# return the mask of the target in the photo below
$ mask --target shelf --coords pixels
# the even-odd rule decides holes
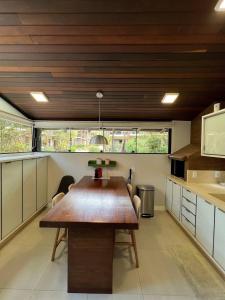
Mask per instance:
[[[102,167],[100,168],[108,167],[113,168],[111,167],[116,167],[117,164],[116,161],[110,161],[109,165],[106,165],[104,161],[100,165],[96,163],[96,160],[89,160],[88,162],[88,166],[93,167]]]

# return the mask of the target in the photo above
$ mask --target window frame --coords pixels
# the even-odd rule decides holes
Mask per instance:
[[[148,153],[144,152],[137,152],[138,138],[137,139],[138,134],[137,130],[139,129],[137,128],[124,128],[121,126],[122,127],[117,130],[124,130],[124,131],[128,130],[133,131],[131,130],[136,130],[136,151],[134,152],[118,152],[104,151],[104,147],[103,146],[103,151],[97,152],[82,152],[78,151],[74,152],[70,150],[66,151],[43,151],[41,148],[41,140],[40,138],[41,134],[41,130],[58,130],[61,128],[34,128],[34,132],[33,137],[35,141],[34,142],[35,148],[34,146],[35,151],[39,152],[48,153],[67,153],[92,154],[96,154],[100,153],[107,154],[112,154],[137,155],[167,155],[171,153],[172,137],[172,129],[170,128],[166,128],[168,133],[168,152],[163,153],[161,152],[152,152]],[[65,128],[68,130],[96,130],[93,128]],[[143,128],[143,130],[155,131],[159,131],[160,129]],[[103,132],[103,136],[105,130],[115,130],[118,128],[102,128]],[[70,149],[71,147],[71,138],[70,140]],[[71,132],[70,135],[71,137]]]

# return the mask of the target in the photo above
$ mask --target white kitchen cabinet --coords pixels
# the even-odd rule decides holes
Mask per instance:
[[[22,161],[16,161],[10,162],[2,163],[2,239],[6,236],[18,226],[22,223]]]
[[[202,117],[202,128],[201,149],[201,154],[204,156],[221,157],[225,157],[225,125],[224,127],[225,121],[225,109],[221,109],[223,110],[206,115]]]
[[[36,159],[31,159],[29,160],[24,160],[23,163],[23,221],[27,220],[30,217],[35,213],[36,209]]]
[[[212,255],[213,251],[213,245],[214,225],[214,209],[215,209],[214,205],[200,197],[197,197],[197,203],[196,224],[196,238],[209,254]]]
[[[216,208],[215,217],[215,225],[214,244],[214,258],[221,267],[225,270],[225,211],[223,211],[218,208]]]
[[[176,217],[179,221],[180,220],[181,204],[181,186],[178,184],[174,182],[173,183],[173,189],[172,196],[173,194],[172,200],[173,198],[172,203],[172,212]]]
[[[167,179],[166,190],[166,207],[170,212],[172,208],[172,190],[173,182],[169,179]]]
[[[42,207],[47,204],[47,157],[43,157],[45,158],[38,158],[37,161],[37,209],[41,208]]]

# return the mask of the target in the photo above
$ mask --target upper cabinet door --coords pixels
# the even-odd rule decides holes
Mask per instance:
[[[24,160],[23,163],[23,221],[24,221],[30,217],[35,213],[36,209],[36,159],[31,159],[29,160]]]
[[[169,179],[167,179],[166,192],[166,207],[170,212],[172,208],[172,184],[173,184],[171,180]]]
[[[22,161],[13,161],[15,162],[2,163],[2,239],[6,236],[17,227],[22,223]]]
[[[197,239],[200,243],[207,251],[210,255],[212,255],[213,249],[213,243],[214,223],[214,205],[203,199],[199,197],[197,197],[197,204],[196,225],[196,237]]]
[[[224,109],[214,113],[212,113],[202,117],[202,124],[201,153],[203,156],[220,157],[225,157],[225,109]]]
[[[176,217],[179,221],[180,220],[181,204],[181,186],[175,183],[173,183],[173,191],[172,195],[173,193],[172,208],[172,212]]]
[[[45,157],[43,158],[38,158],[37,161],[37,209],[41,208],[42,207],[47,204],[47,159],[49,158]]]

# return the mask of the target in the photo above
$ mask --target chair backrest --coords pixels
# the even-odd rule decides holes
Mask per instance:
[[[141,200],[137,195],[134,195],[133,199],[133,203],[136,214],[138,219],[140,218],[140,214]]]
[[[74,180],[73,176],[67,175],[65,176],[63,176],[60,182],[58,189],[56,193],[53,197],[62,192],[65,194],[68,192],[68,188],[70,185],[75,183],[75,178]]]
[[[74,184],[70,184],[68,188],[68,192],[69,190],[70,192],[71,188],[75,187],[75,184],[73,183]]]
[[[52,207],[53,207],[66,195],[62,192],[56,195],[52,198]]]
[[[133,188],[131,184],[129,183],[128,182],[127,187],[128,191],[131,198],[132,198],[133,190]]]

